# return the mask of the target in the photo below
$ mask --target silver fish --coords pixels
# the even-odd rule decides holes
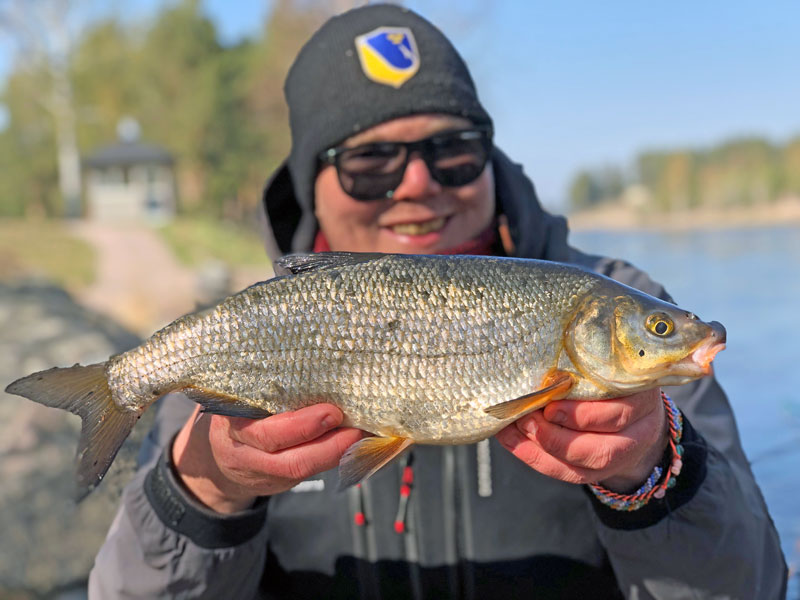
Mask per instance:
[[[99,364],[50,369],[16,380],[5,391],[81,415],[83,425],[76,462],[79,497],[85,496],[99,483],[141,413],[161,395],[180,390],[210,413],[259,418],[321,402],[330,402],[343,410],[346,424],[375,434],[348,448],[340,464],[340,485],[348,486],[368,477],[412,444],[465,444],[487,438],[512,421],[557,399],[609,399],[659,386],[682,384],[711,373],[711,360],[724,347],[726,332],[720,323],[700,321],[694,314],[587,270],[554,262],[509,258],[329,253],[287,256],[278,263],[291,273],[250,287],[206,311],[181,317],[135,348]]]

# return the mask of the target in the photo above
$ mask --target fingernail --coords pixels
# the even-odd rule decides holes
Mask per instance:
[[[521,424],[522,430],[528,434],[535,435],[538,430],[538,426],[534,420],[531,417]]]
[[[325,429],[329,429],[335,426],[336,425],[336,421],[333,416],[329,415],[327,415],[322,419],[321,424]]]
[[[567,418],[566,413],[559,410],[554,413],[548,420],[553,423],[557,424],[565,422]]]

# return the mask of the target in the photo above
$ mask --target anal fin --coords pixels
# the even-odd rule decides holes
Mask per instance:
[[[270,411],[254,405],[245,399],[225,393],[196,386],[188,386],[179,390],[190,399],[203,407],[203,412],[235,417],[241,417],[253,419],[261,419],[273,415]]]
[[[566,397],[574,382],[573,376],[566,371],[554,371],[545,378],[546,387],[524,396],[484,408],[484,412],[498,419],[518,418],[528,413],[542,408],[551,402]]]
[[[340,460],[339,469],[339,490],[343,489],[356,484],[368,478],[414,443],[412,439],[400,437],[367,437],[349,447]]]

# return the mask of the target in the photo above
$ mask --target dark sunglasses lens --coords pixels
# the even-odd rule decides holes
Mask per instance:
[[[453,187],[463,186],[477,179],[483,171],[487,162],[491,146],[490,139],[486,133],[474,131],[461,132],[456,136],[439,138],[433,141],[429,167],[434,178],[443,185]]]
[[[449,187],[463,186],[476,180],[485,168],[492,145],[491,136],[487,131],[469,130],[444,134],[410,144],[388,142],[367,145],[341,151],[336,157],[336,164],[339,180],[343,190],[357,200],[369,201],[388,197],[402,182],[408,160],[409,146],[419,148],[433,178],[442,185]]]
[[[404,146],[393,144],[375,144],[344,151],[337,158],[337,168],[341,185],[344,191],[356,199],[367,200],[382,198],[390,191],[398,187],[402,180],[406,155]]]

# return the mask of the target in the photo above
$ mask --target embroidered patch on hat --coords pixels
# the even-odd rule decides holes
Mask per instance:
[[[363,72],[367,77],[375,82],[399,88],[419,70],[420,59],[413,33],[408,27],[380,27],[368,33],[355,37],[355,43]]]

